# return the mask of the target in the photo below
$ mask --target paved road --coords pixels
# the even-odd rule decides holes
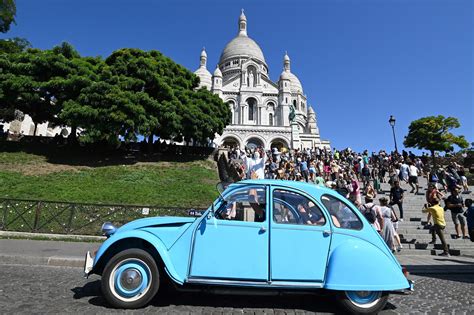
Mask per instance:
[[[160,298],[156,298],[151,305],[144,309],[137,311],[114,310],[107,307],[100,293],[99,276],[93,276],[88,279],[81,278],[81,268],[17,265],[0,263],[0,313],[62,313],[66,312],[83,313],[130,313],[139,314],[143,313],[196,314],[309,314],[320,313],[329,314],[340,313],[333,299],[308,295],[302,296],[228,296],[207,294],[185,293],[168,294]],[[427,312],[435,314],[442,313],[469,314],[474,312],[474,301],[471,296],[474,291],[474,274],[466,275],[412,276],[416,281],[416,291],[408,296],[391,296],[388,306],[381,314],[419,314]]]

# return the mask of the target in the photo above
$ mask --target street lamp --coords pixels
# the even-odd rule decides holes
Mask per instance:
[[[395,146],[395,150],[398,154],[398,151],[396,139],[394,129],[396,120],[395,119],[393,116],[394,115],[390,115],[389,123],[392,128],[393,137]]]

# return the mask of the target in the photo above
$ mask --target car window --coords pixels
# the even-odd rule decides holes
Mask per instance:
[[[358,230],[362,228],[362,222],[350,207],[346,203],[342,201],[337,198],[330,195],[324,195],[320,198],[322,202],[329,212],[331,214],[331,218],[335,226],[341,228]]]
[[[234,190],[225,200],[218,210],[216,212],[216,216],[218,219],[227,220],[253,222],[263,222],[267,219],[265,218],[266,208],[266,191],[264,187],[257,186],[259,187],[247,187]]]
[[[277,189],[273,191],[273,218],[274,222],[284,224],[320,225],[324,225],[326,222],[324,215],[317,205],[312,201],[303,195],[289,191]]]

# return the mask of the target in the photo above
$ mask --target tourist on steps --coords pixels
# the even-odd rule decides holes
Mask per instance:
[[[450,256],[449,253],[448,246],[445,240],[444,231],[446,225],[444,215],[444,210],[439,204],[439,199],[435,198],[433,200],[433,205],[427,208],[423,209],[423,213],[424,212],[430,213],[433,218],[434,223],[430,230],[432,236],[432,240],[430,244],[436,244],[436,234],[439,237],[443,247],[443,253],[439,256]]]

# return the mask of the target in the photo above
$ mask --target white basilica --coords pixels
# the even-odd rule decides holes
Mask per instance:
[[[260,145],[267,149],[274,147],[283,148],[331,147],[329,141],[321,140],[314,110],[308,103],[301,84],[296,75],[291,72],[289,55],[285,54],[283,62],[283,70],[276,84],[269,78],[269,70],[262,51],[258,44],[247,35],[247,19],[242,10],[238,24],[238,35],[225,46],[213,75],[206,69],[207,55],[203,48],[200,58],[200,67],[194,73],[200,77],[200,87],[205,87],[222,98],[230,106],[232,113],[232,123],[225,128],[223,133],[214,140],[217,145],[238,145],[242,148],[246,146],[252,147]],[[290,114],[294,110],[294,119],[290,122]]]

